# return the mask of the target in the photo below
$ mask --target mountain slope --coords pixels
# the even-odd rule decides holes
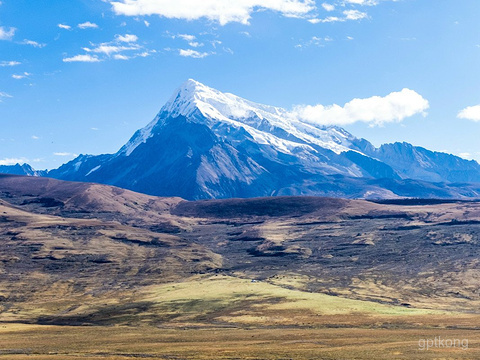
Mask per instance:
[[[480,182],[480,165],[450,155],[435,153],[407,144],[386,146],[377,149],[366,140],[358,139],[339,127],[309,124],[294,117],[284,109],[254,103],[231,94],[225,94],[189,79],[174,94],[151,123],[137,132],[117,153],[97,156],[82,155],[57,169],[49,172],[48,176],[64,180],[87,181],[109,184],[153,195],[182,197],[188,199],[271,196],[269,195],[322,195],[346,197],[395,197],[399,196],[450,197],[478,196],[476,190],[461,192],[443,182]],[[411,191],[397,191],[398,188],[411,188]],[[424,181],[434,181],[441,184],[429,184]],[[401,179],[419,180],[407,182]]]
[[[43,171],[35,170],[28,164],[20,164],[18,163],[14,165],[0,165],[0,174],[26,175],[29,176],[43,176],[47,174],[47,171]]]

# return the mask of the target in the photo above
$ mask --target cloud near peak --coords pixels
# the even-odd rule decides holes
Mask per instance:
[[[480,105],[475,105],[477,106],[471,106],[467,107],[459,112],[457,116],[457,118],[471,120],[471,121],[480,122]]]
[[[409,117],[419,114],[426,116],[426,111],[429,107],[429,102],[416,92],[406,88],[398,92],[393,92],[383,97],[378,96],[362,99],[354,99],[343,106],[343,107],[336,104],[327,106],[321,105],[304,105],[295,107],[292,113],[292,116],[306,122],[324,125],[338,125],[342,126],[360,122],[370,123],[373,126],[380,126],[386,123],[395,122],[400,122]]]
[[[114,11],[118,15],[134,16],[151,15],[158,15],[162,17],[189,20],[195,20],[203,18],[220,23],[222,25],[232,22],[238,22],[244,24],[248,24],[251,17],[251,13],[258,9],[270,10],[278,12],[287,17],[300,17],[305,16],[316,9],[315,0],[244,0],[240,1],[228,0],[122,0],[117,1],[110,1]]]

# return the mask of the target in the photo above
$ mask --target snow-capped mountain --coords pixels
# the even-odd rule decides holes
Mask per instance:
[[[28,164],[20,164],[18,163],[14,165],[0,165],[0,174],[20,175],[33,176],[45,176],[48,172],[44,170],[35,170]]]
[[[190,199],[304,194],[357,197],[434,196],[444,197],[477,196],[476,190],[460,191],[447,184],[425,184],[421,181],[449,182],[454,181],[480,182],[480,165],[451,155],[436,153],[407,144],[385,145],[378,149],[365,140],[356,138],[343,129],[335,126],[326,127],[303,122],[284,109],[254,103],[234,95],[218,91],[193,80],[188,80],[174,94],[150,124],[138,131],[117,153],[97,156],[82,155],[57,169],[49,172],[48,176],[69,180],[100,182],[154,195],[179,196]]]

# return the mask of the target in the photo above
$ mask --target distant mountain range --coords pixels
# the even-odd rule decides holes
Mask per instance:
[[[33,176],[46,176],[48,172],[44,170],[35,170],[28,164],[20,164],[18,163],[14,165],[0,165],[0,174],[22,175]]]
[[[113,185],[143,193],[162,196],[178,196],[188,199],[195,199],[292,195],[316,195],[355,198],[393,198],[397,197],[450,198],[480,198],[480,164],[448,154],[435,152],[406,143],[385,144],[378,149],[365,139],[358,139],[340,127],[316,125],[299,120],[283,109],[254,103],[231,94],[221,92],[189,79],[174,94],[151,123],[136,132],[130,140],[115,154],[93,155],[81,155],[49,173],[36,172],[27,165],[13,169],[0,167],[0,172],[50,177],[66,180],[94,182]]]

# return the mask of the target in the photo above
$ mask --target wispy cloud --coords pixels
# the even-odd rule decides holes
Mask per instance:
[[[346,20],[359,20],[364,19],[368,17],[368,14],[364,12],[362,12],[358,10],[347,10],[343,12],[344,15]]]
[[[116,60],[129,60],[130,58],[131,57],[124,55],[120,54],[116,54],[112,57]]]
[[[4,101],[1,99],[8,98],[12,98],[13,96],[9,94],[4,92],[0,92],[0,102]]]
[[[64,24],[58,24],[57,26],[62,29],[69,30],[71,30],[72,27],[68,25]]]
[[[39,43],[35,41],[26,39],[24,39],[20,44],[33,46],[34,47],[38,48],[42,48],[46,46],[46,44],[44,43]]]
[[[191,49],[179,49],[179,55],[184,57],[199,58],[204,58],[210,55],[210,53],[205,52],[201,52]]]
[[[41,138],[35,135],[33,135],[30,137],[34,140],[37,140]]]
[[[374,6],[379,4],[379,0],[344,0],[343,3],[344,4],[350,4],[366,6]],[[393,0],[395,1],[397,0]]]
[[[353,9],[349,9],[351,10],[344,10],[341,17],[335,16],[331,16],[324,18],[314,18],[307,20],[313,24],[322,23],[327,23],[340,22],[360,20],[367,18],[368,18],[368,13]]]
[[[114,1],[110,0],[114,11],[118,15],[134,16],[155,15],[163,16],[161,17],[189,20],[197,20],[203,18],[217,22],[222,25],[232,22],[238,22],[244,24],[249,24],[252,13],[258,9],[275,11],[286,17],[305,17],[316,8],[314,0],[256,0],[242,1],[208,0],[165,0],[161,1],[155,0],[124,0]]]
[[[71,57],[65,58],[64,57],[63,62],[86,62],[90,63],[99,62],[101,61],[98,57],[94,55],[82,54],[83,55],[78,55]]]
[[[98,28],[98,25],[94,23],[88,21],[77,25],[79,29],[91,29]]]
[[[471,121],[480,122],[480,105],[476,105],[474,106],[470,106],[465,108],[458,113],[457,118],[471,120]]]
[[[5,158],[0,160],[0,165],[5,166],[9,166],[19,164],[23,164],[28,162],[28,159],[24,158]]]
[[[21,64],[21,62],[15,61],[1,61],[0,63],[0,67],[11,67],[16,66]]]
[[[146,49],[141,45],[137,43],[138,39],[137,35],[129,34],[122,35],[117,34],[112,41],[98,44],[90,43],[90,46],[81,48],[87,53],[83,55],[78,55],[73,58],[76,60],[69,60],[72,61],[96,62],[110,59],[119,60],[128,60],[140,57],[147,57],[157,52],[153,50]]]
[[[326,11],[330,12],[335,10],[335,5],[327,3],[322,3],[322,8]]]
[[[372,126],[378,126],[392,122],[400,122],[407,118],[420,114],[426,116],[426,111],[429,107],[429,102],[416,92],[406,88],[398,92],[393,92],[384,97],[376,96],[363,99],[354,99],[342,106],[336,104],[327,106],[321,105],[304,105],[295,107],[292,116],[307,122],[325,125],[347,125],[359,122],[363,122],[368,123]]]
[[[0,40],[10,40],[14,37],[16,30],[16,28],[10,27],[6,27],[0,26]]]
[[[171,38],[174,39],[179,38],[185,41],[189,44],[189,46],[196,48],[196,47],[200,47],[204,46],[204,43],[197,41],[196,42],[197,38],[195,35],[187,34],[179,34],[175,35],[171,35]]]
[[[76,157],[79,155],[77,154],[76,154],[68,152],[54,152],[53,155],[55,156],[68,157],[66,156],[71,157]]]
[[[138,37],[136,35],[130,34],[126,34],[124,35],[116,35],[115,37],[117,41],[122,42],[129,43],[136,42],[138,41]]]
[[[188,34],[179,34],[175,36],[172,37],[177,37],[182,39],[186,41],[192,41],[196,39],[196,36]]]
[[[31,75],[30,73],[26,72],[22,73],[24,74],[13,74],[12,77],[13,79],[17,79],[18,80],[23,79]]]
[[[82,48],[87,52],[92,52],[102,54],[104,54],[108,56],[118,53],[131,50],[138,50],[140,46],[134,45],[126,46],[112,45],[108,43],[104,43],[96,46],[92,48]]]
[[[333,39],[332,38],[328,36],[324,37],[313,36],[312,38],[305,42],[296,45],[295,47],[298,48],[304,48],[310,46],[324,47],[328,43],[333,41]]]

